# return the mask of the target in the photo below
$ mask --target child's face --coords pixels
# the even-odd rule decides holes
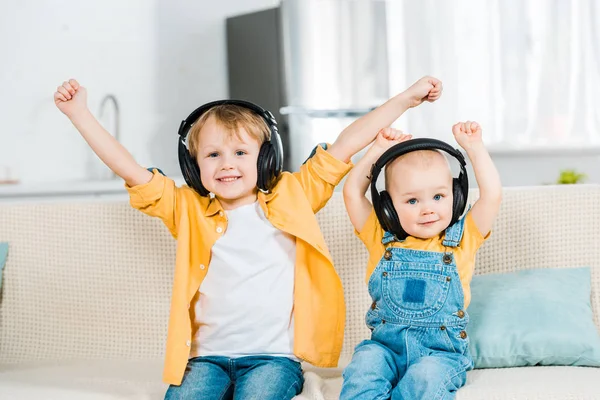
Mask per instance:
[[[391,181],[388,185],[388,191],[391,197],[402,227],[411,236],[424,239],[435,237],[449,226],[452,216],[453,203],[452,176],[446,160],[442,155],[438,153],[438,157],[434,157],[426,165],[422,164],[400,163],[396,165],[390,164],[392,168]]]
[[[199,136],[197,160],[200,170],[202,183],[206,189],[215,194],[224,209],[232,209],[247,204],[253,203],[257,198],[257,159],[261,145],[242,128],[238,129],[240,138],[235,135],[231,135],[212,117],[206,121],[201,130]]]

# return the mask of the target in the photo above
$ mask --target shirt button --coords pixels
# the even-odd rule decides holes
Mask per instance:
[[[384,254],[384,259],[386,260],[390,260],[392,257],[392,255],[390,251],[388,250],[386,250]]]
[[[376,306],[376,302],[373,302],[371,306],[371,310],[375,310]]]
[[[447,328],[443,325],[439,327],[441,328],[440,329],[443,331]]]
[[[204,264],[200,264],[200,269],[203,270],[206,268]]]
[[[219,211],[219,216],[223,216],[224,214],[224,212],[223,211]]]
[[[189,347],[190,347],[191,343],[191,341],[189,340],[186,341],[186,346]]]
[[[459,310],[457,313],[457,315],[459,318],[463,318],[465,315],[464,311],[463,310]]]
[[[466,330],[465,332],[464,330],[460,332],[460,336],[462,339],[466,339],[467,337],[467,335]]]
[[[444,264],[450,264],[452,261],[452,255],[448,254],[444,254],[443,259]]]
[[[217,227],[216,232],[218,233],[222,233],[223,231],[222,227],[218,226],[220,227]]]

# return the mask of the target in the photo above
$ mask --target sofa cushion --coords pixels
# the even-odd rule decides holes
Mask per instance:
[[[458,391],[456,400],[565,400],[586,400],[597,399],[600,392],[600,369],[583,367],[560,367],[531,367],[475,370],[467,372],[467,384]],[[297,397],[298,400],[338,400],[341,389],[342,381],[341,377],[323,379],[313,372],[308,372],[305,376],[306,380],[303,394]]]
[[[600,337],[594,324],[590,300],[591,281],[589,268],[571,268],[523,270],[513,273],[483,275],[474,277],[471,285],[472,291],[472,301],[469,312],[471,318],[468,328],[471,350],[476,368],[491,368],[533,365],[551,365],[600,366]]]
[[[533,400],[584,400],[597,399],[600,392],[600,369],[588,367],[544,366],[530,367],[474,370],[467,373],[467,384],[458,392],[457,400],[473,400],[477,399],[496,400],[522,399]]]
[[[0,399],[39,400],[111,400],[116,399],[139,400],[162,400],[169,385],[161,383],[163,358],[149,361],[111,360],[32,362],[16,364],[0,364]],[[324,369],[313,367],[305,363],[302,366],[308,370],[307,379],[303,393],[294,399],[311,399],[322,396],[320,388],[316,383],[323,381],[321,377],[339,376],[341,369]]]
[[[163,359],[158,360],[138,361],[104,360],[82,361],[31,362],[18,364],[0,364],[0,399],[7,399],[84,400],[129,399],[162,400],[167,388],[166,384],[161,383],[161,378]]]

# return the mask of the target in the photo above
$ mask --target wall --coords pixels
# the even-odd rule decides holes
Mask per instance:
[[[121,141],[143,165],[160,165],[168,174],[178,174],[179,170],[176,156],[176,134],[180,121],[192,110],[203,102],[227,96],[227,85],[225,39],[225,16],[275,6],[278,0],[232,0],[220,3],[217,10],[213,1],[169,0],[88,0],[84,2],[72,0],[29,0],[25,2],[4,2],[0,7],[0,50],[3,62],[0,66],[0,84],[4,95],[0,97],[0,173],[6,175],[3,166],[10,166],[12,177],[26,183],[98,179],[109,176],[104,166],[91,155],[88,147],[68,121],[54,106],[52,96],[58,84],[73,76],[88,89],[90,109],[97,115],[101,99],[108,93],[113,93],[121,104]],[[112,130],[112,118],[103,121],[108,130]]]
[[[35,0],[24,2],[4,2],[0,14],[0,46],[3,62],[0,68],[0,85],[5,95],[0,98],[0,165],[10,165],[14,177],[24,182],[36,182],[83,179],[92,171],[99,175],[98,163],[90,164],[91,157],[86,145],[66,118],[54,106],[52,97],[57,85],[71,77],[77,78],[89,91],[89,107],[96,115],[102,97],[109,93],[115,94],[120,102],[122,111],[122,141],[141,160],[147,159],[147,141],[144,134],[152,124],[151,118],[141,119],[136,116],[147,115],[154,107],[155,89],[150,83],[156,73],[152,67],[155,49],[151,44],[155,35],[152,24],[155,11],[145,0],[132,0],[125,2],[114,0],[81,2],[72,0],[50,1]]]

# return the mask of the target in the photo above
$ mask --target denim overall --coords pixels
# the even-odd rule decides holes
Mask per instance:
[[[343,373],[344,381],[340,399],[402,399],[406,400],[421,399],[429,400],[442,399],[454,399],[456,390],[466,384],[466,371],[473,368],[473,362],[469,352],[466,328],[469,318],[464,308],[464,295],[453,254],[463,235],[464,218],[446,229],[443,243],[445,252],[425,251],[391,247],[391,243],[398,240],[386,231],[382,241],[387,247],[383,257],[370,277],[368,287],[373,303],[366,315],[366,322],[372,333],[371,340],[365,340],[356,347],[351,363]]]

